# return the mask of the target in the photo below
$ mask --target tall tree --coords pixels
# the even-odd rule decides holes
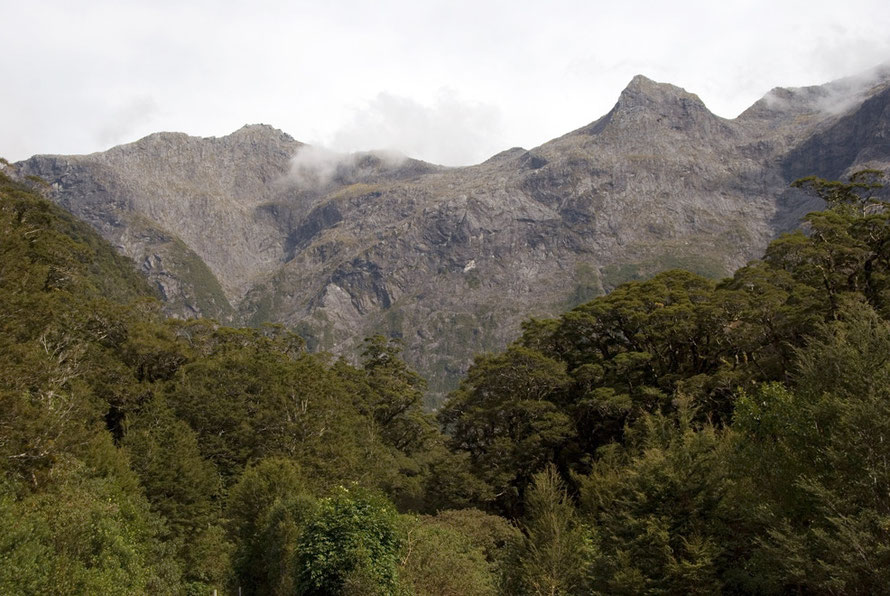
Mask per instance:
[[[539,596],[557,596],[588,593],[587,573],[593,557],[593,546],[588,529],[581,524],[573,504],[555,467],[551,465],[534,475],[531,485],[526,493],[525,538],[518,562],[520,584],[525,592]]]

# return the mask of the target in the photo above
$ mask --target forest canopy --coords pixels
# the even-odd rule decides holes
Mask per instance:
[[[421,408],[426,383],[402,361],[398,341],[372,336],[355,362],[308,352],[302,339],[282,326],[235,329],[210,321],[165,319],[151,289],[131,264],[87,227],[41,196],[39,181],[18,181],[0,172],[0,464],[0,593],[208,594],[403,594],[881,593],[890,582],[890,399],[890,210],[872,196],[879,174],[865,171],[842,183],[812,178],[795,183],[826,200],[827,209],[807,216],[804,230],[777,238],[760,259],[718,283],[678,269],[624,285],[552,319],[528,319],[519,338],[502,352],[481,355],[435,417]]]

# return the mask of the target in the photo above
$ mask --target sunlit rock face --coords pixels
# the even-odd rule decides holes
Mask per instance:
[[[677,266],[718,278],[758,256],[774,236],[797,226],[801,216],[820,205],[788,185],[805,174],[837,178],[863,167],[890,167],[890,85],[887,71],[877,70],[865,76],[803,89],[775,89],[733,121],[717,117],[692,93],[639,76],[632,80],[609,113],[588,125],[534,149],[511,148],[474,167],[446,168],[388,153],[336,154],[303,144],[266,125],[247,126],[223,138],[198,138],[176,133],[159,133],[102,153],[83,156],[36,156],[17,165],[23,173],[41,176],[51,184],[53,199],[95,227],[136,262],[163,293],[169,313],[179,316],[208,316],[238,324],[286,323],[307,337],[311,347],[352,356],[363,337],[378,333],[402,338],[407,359],[431,381],[431,404],[441,398],[478,352],[500,348],[515,337],[524,318],[554,314],[630,280]]]

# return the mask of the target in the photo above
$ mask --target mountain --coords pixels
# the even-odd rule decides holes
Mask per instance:
[[[306,145],[267,125],[247,126],[223,138],[198,138],[163,132],[108,151],[84,156],[37,156],[15,165],[23,175],[37,175],[50,183],[53,200],[87,222],[137,263],[166,299],[168,312],[180,316],[212,316],[228,322],[280,322],[297,328],[314,348],[352,354],[363,337],[377,332],[404,340],[406,359],[430,380],[431,404],[452,386],[476,352],[498,349],[515,336],[527,314],[548,315],[587,300],[626,281],[678,266],[712,277],[724,276],[760,253],[774,236],[797,226],[801,216],[820,205],[788,183],[806,174],[836,178],[863,167],[890,168],[890,70],[884,68],[822,86],[773,90],[733,121],[714,116],[696,95],[674,86],[635,76],[608,115],[532,150],[513,148],[472,167],[446,168],[385,153],[334,154]]]

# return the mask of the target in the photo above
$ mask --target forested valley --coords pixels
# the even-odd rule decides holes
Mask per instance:
[[[528,319],[518,339],[503,352],[479,355],[458,388],[434,415],[421,409],[426,383],[401,360],[397,341],[370,337],[357,363],[307,351],[301,338],[282,326],[230,329],[209,320],[166,319],[146,280],[92,230],[41,196],[41,180],[0,180],[0,594],[386,594],[449,595],[506,594],[885,593],[890,585],[890,209],[871,195],[881,177],[866,170],[841,183],[809,178],[795,183],[826,200],[827,209],[808,215],[804,230],[775,239],[763,257],[719,282],[677,270],[627,284],[552,319]]]

